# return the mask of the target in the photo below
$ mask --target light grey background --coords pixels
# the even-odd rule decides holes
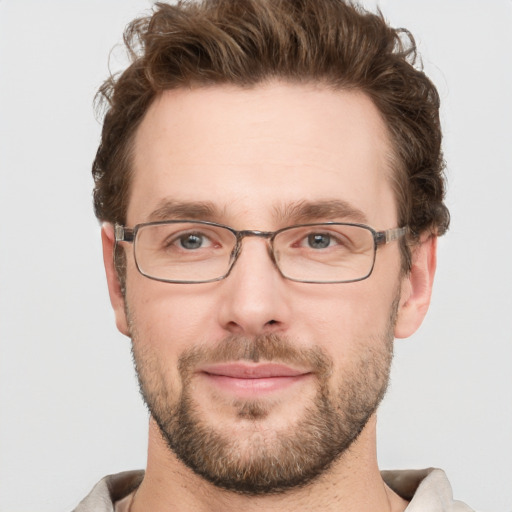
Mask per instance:
[[[129,341],[116,332],[103,276],[98,225],[92,213],[90,165],[99,139],[100,126],[93,116],[92,97],[107,72],[108,55],[128,21],[151,5],[147,0],[0,0],[0,512],[70,511],[100,477],[108,473],[145,466],[147,414],[139,398],[129,352]],[[512,218],[512,94],[512,2],[508,0],[382,0],[378,4],[393,25],[408,27],[416,36],[427,71],[438,85],[443,101],[443,118],[449,182],[448,202],[453,216],[451,232],[440,242],[438,275],[431,310],[421,330],[411,339],[397,342],[391,390],[380,412],[379,453],[382,468],[439,466],[447,470],[456,496],[481,511],[512,511],[512,236],[509,225]],[[112,67],[116,69],[124,52],[117,50],[112,53]]]

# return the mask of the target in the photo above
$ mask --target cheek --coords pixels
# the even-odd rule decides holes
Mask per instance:
[[[393,341],[393,331],[392,327],[394,306],[396,298],[394,293],[389,293],[385,298],[381,292],[377,293],[364,287],[354,287],[353,293],[338,300],[326,301],[318,310],[315,324],[317,328],[310,331],[311,341],[323,347],[333,360],[332,386],[336,389],[345,389],[348,383],[352,386],[375,386],[376,392],[386,381],[391,361]]]
[[[208,293],[203,289],[189,285],[184,285],[164,283],[148,279],[138,274],[130,275],[127,281],[127,301],[130,317],[138,333],[138,343],[151,344],[152,349],[160,351],[168,359],[170,354],[174,354],[173,361],[177,356],[191,345],[207,341],[215,331],[214,320],[216,318],[214,305]]]
[[[164,298],[158,289],[158,283],[154,293],[146,293],[145,288],[155,288],[151,285],[138,288],[127,286],[127,300],[131,324],[132,342],[138,373],[148,396],[161,396],[166,401],[176,398],[181,391],[182,382],[178,370],[178,360],[187,348],[206,334],[197,326],[204,325],[198,318],[194,303],[186,300],[180,300],[179,296],[167,293]]]
[[[350,349],[355,339],[362,339],[375,337],[387,329],[395,296],[395,286],[390,287],[389,282],[385,288],[381,282],[376,286],[370,279],[361,282],[331,285],[324,289],[313,288],[298,301],[295,312],[296,319],[300,324],[300,331],[314,343],[322,345],[332,352],[345,352]]]

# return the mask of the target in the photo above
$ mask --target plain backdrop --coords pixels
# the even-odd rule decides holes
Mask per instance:
[[[0,512],[70,511],[104,474],[145,466],[147,413],[141,402],[131,363],[129,341],[115,331],[101,262],[99,227],[92,213],[90,166],[99,140],[100,124],[93,115],[92,100],[97,88],[108,73],[109,51],[120,42],[123,26],[152,5],[148,0],[0,0]],[[417,40],[426,70],[438,86],[441,95],[452,224],[450,232],[440,241],[438,271],[431,309],[422,328],[412,339],[397,341],[391,388],[381,409],[379,423],[379,455],[381,468],[443,467],[449,475],[456,496],[480,511],[512,511],[512,206],[512,59],[512,2],[508,0],[370,0],[365,4],[373,9],[378,4],[392,25],[410,28]],[[124,53],[119,47],[109,55],[113,71],[123,64]]]

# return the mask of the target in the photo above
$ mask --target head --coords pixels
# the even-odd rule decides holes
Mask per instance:
[[[382,18],[337,0],[213,1],[181,2],[176,5],[157,4],[154,15],[132,22],[124,35],[134,61],[124,73],[107,81],[99,93],[108,103],[101,142],[94,165],[96,215],[100,220],[130,226],[153,220],[187,219],[218,222],[240,230],[274,231],[293,224],[336,221],[362,222],[378,229],[408,226],[406,240],[380,248],[372,275],[364,281],[339,284],[305,284],[284,279],[276,269],[264,240],[248,238],[230,275],[222,281],[187,285],[151,281],[137,272],[129,244],[118,246],[121,266],[114,270],[112,227],[103,229],[105,257],[110,292],[120,330],[131,337],[142,392],[153,418],[172,453],[190,469],[218,486],[246,493],[278,492],[313,481],[349,451],[366,427],[386,390],[394,336],[407,337],[419,326],[428,306],[435,262],[435,240],[449,225],[444,198],[437,91],[423,73],[412,66],[416,57],[413,39],[406,31],[390,29]]]

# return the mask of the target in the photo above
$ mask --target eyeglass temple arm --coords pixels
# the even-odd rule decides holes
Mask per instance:
[[[115,241],[118,242],[133,242],[134,238],[134,233],[133,229],[126,228],[123,226],[116,223],[114,227]]]
[[[375,239],[376,245],[382,245],[399,239],[406,235],[408,228],[406,227],[402,227],[400,228],[395,228],[389,229],[385,231],[382,231],[375,233]]]

